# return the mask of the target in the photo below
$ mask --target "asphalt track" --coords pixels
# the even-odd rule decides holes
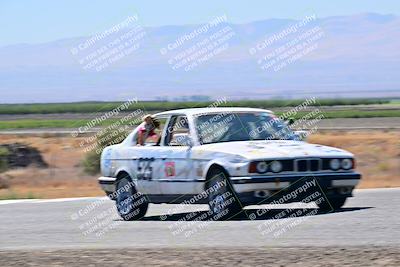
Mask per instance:
[[[227,221],[220,222],[178,221],[194,211],[207,210],[206,205],[192,205],[181,210],[181,206],[161,204],[151,205],[146,216],[142,221],[128,222],[122,221],[115,212],[113,202],[104,198],[60,199],[50,200],[20,200],[0,201],[0,250],[70,249],[146,248],[151,249],[165,248],[228,247],[246,248],[275,247],[318,247],[377,246],[400,247],[400,188],[393,189],[368,189],[355,191],[355,197],[349,199],[341,211],[333,213],[306,213],[296,218],[271,219],[271,214],[276,214],[288,207],[263,205],[271,210],[268,214],[259,216],[253,221],[244,216]],[[256,212],[261,206],[252,206],[247,208],[249,212]],[[314,211],[312,207],[305,208],[299,204],[296,208],[301,210]],[[161,215],[172,214],[168,216]]]

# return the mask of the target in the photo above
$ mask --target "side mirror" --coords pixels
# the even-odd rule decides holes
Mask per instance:
[[[309,132],[308,131],[300,130],[298,131],[294,131],[295,134],[297,138],[297,140],[302,141],[306,141],[309,134]]]
[[[290,126],[290,125],[294,124],[295,120],[292,116],[291,118],[288,118],[288,119],[284,121],[286,125]]]

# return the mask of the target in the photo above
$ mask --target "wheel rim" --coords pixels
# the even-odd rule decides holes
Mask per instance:
[[[214,206],[215,205],[213,209],[214,213],[215,213],[219,214],[222,210],[221,205],[224,201],[223,202],[223,197],[219,195],[215,198]]]
[[[117,204],[118,210],[121,215],[126,215],[130,213],[132,206],[132,201],[133,203],[132,196],[132,192],[130,187],[128,191],[124,191],[118,194],[117,199]],[[124,187],[124,186],[129,185],[129,181],[126,179],[122,179],[118,184],[117,190]]]
[[[222,196],[226,190],[222,190],[222,188],[217,188],[219,189],[210,193],[210,198],[212,201],[212,211],[217,214],[224,210],[223,209],[221,205],[222,204],[224,203],[224,200]],[[212,179],[213,181],[210,186],[211,187],[212,187],[219,182],[223,182],[223,178],[220,173],[218,176]]]

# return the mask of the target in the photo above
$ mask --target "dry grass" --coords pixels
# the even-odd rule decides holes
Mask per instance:
[[[314,135],[310,137],[309,142],[316,143],[342,148],[351,152],[356,156],[357,162],[357,169],[362,173],[363,178],[358,188],[372,188],[395,187],[400,187],[400,133],[397,131],[364,131],[362,132],[357,131],[353,132],[342,132],[319,134]]]
[[[9,189],[0,189],[0,198],[23,198],[27,197],[44,198],[91,196],[104,195],[97,183],[96,176],[89,176],[83,173],[80,163],[85,153],[79,145],[83,138],[61,137],[42,137],[2,135],[0,143],[23,142],[39,149],[49,166],[46,170],[33,167],[22,169],[11,170],[1,174],[9,185]],[[393,187],[400,187],[400,133],[396,131],[385,132],[381,131],[358,131],[356,132],[334,132],[316,134],[310,137],[309,142],[339,147],[348,150],[356,155],[357,161],[357,168],[363,175],[363,179],[358,188]]]
[[[32,167],[21,169],[10,170],[0,175],[9,181],[10,187],[9,189],[0,190],[0,198],[7,198],[8,195],[16,195],[23,198],[29,195],[39,198],[74,197],[85,196],[93,196],[104,195],[97,183],[96,176],[89,176],[83,173],[80,163],[83,158],[85,153],[79,145],[83,138],[61,137],[42,137],[16,136],[8,135],[1,137],[0,143],[7,143],[20,142],[28,144],[39,149],[45,161],[49,164],[49,168],[43,169]]]

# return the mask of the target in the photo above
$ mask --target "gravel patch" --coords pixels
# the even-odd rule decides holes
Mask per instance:
[[[70,250],[12,251],[0,251],[0,266],[151,266],[257,266],[322,266],[326,267],[333,266],[400,266],[400,247],[323,247],[257,248],[253,249],[245,248],[211,248],[185,249],[181,248],[173,249],[169,248],[161,249],[114,249],[106,250],[102,249]]]

